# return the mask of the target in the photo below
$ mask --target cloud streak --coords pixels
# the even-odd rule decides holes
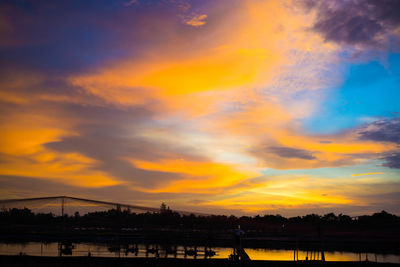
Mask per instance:
[[[356,174],[352,174],[352,176],[360,176],[371,175],[384,174],[381,172],[375,172],[373,173],[366,173]]]
[[[315,156],[312,155],[312,153],[306,150],[301,149],[297,149],[288,147],[270,147],[269,149],[272,153],[276,154],[281,157],[288,158],[297,158],[301,159],[310,160],[315,159]]]

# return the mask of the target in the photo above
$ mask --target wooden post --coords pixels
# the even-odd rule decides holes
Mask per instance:
[[[61,213],[62,217],[64,217],[64,207],[65,201],[64,197],[62,197],[61,202],[61,211],[62,215]]]

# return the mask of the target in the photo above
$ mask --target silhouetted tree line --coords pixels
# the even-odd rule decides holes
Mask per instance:
[[[330,213],[324,215],[310,214],[309,215],[286,218],[280,215],[248,216],[237,217],[235,216],[213,215],[207,216],[181,215],[162,205],[159,213],[134,213],[127,210],[120,211],[115,209],[111,209],[107,211],[92,212],[82,215],[77,212],[73,215],[57,216],[51,213],[44,214],[40,213],[36,214],[27,208],[21,209],[14,209],[0,211],[0,225],[36,225],[40,226],[53,225],[61,225],[72,228],[77,227],[117,228],[144,229],[148,228],[181,229],[219,229],[224,230],[236,228],[239,224],[243,229],[260,231],[275,229],[281,231],[285,229],[294,228],[300,226],[340,226],[378,228],[388,227],[400,229],[400,217],[383,211],[369,215],[365,215],[353,218],[347,215]]]

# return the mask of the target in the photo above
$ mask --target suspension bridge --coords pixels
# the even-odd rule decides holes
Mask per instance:
[[[24,207],[32,209],[39,208],[43,211],[45,207],[51,207],[53,208],[58,207],[61,215],[64,216],[66,213],[66,209],[68,205],[76,209],[79,207],[86,207],[86,211],[90,206],[89,210],[95,211],[96,207],[100,207],[108,209],[115,209],[120,211],[124,210],[128,210],[132,212],[140,213],[144,213],[148,212],[153,213],[158,213],[162,210],[160,208],[148,207],[144,206],[127,204],[123,203],[112,202],[82,198],[67,196],[53,196],[49,197],[28,198],[14,199],[6,199],[0,200],[0,208],[5,209],[16,208],[20,208]],[[209,216],[209,214],[176,210],[171,210],[171,211],[184,215]]]

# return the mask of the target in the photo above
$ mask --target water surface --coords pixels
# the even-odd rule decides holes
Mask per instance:
[[[148,249],[157,248],[158,254],[150,252],[146,253],[146,245],[142,244],[137,244],[137,253],[131,251],[127,253],[123,246],[119,247],[100,243],[73,243],[72,254],[63,256],[86,256],[90,253],[91,256],[100,257],[142,257],[195,258],[194,256],[185,255],[183,246],[170,247],[170,249],[177,250],[177,254],[167,254],[165,248],[156,244],[147,246]],[[48,243],[36,242],[28,242],[26,243],[0,243],[0,255],[15,255],[24,254],[34,256],[60,256],[59,244],[55,242]],[[381,262],[400,263],[400,255],[388,254],[362,253],[331,251],[325,253],[325,261],[365,261],[365,260]],[[291,250],[263,249],[246,248],[245,250],[252,260],[294,260],[296,254]],[[228,258],[234,249],[223,247],[214,247],[210,248],[217,253],[211,258]],[[298,260],[303,260],[307,257],[310,259],[314,258],[316,259],[321,258],[321,254],[298,250]],[[185,250],[192,250],[197,249],[198,253],[197,258],[205,258],[204,247],[199,247],[189,246]],[[130,248],[136,247],[131,244]]]

